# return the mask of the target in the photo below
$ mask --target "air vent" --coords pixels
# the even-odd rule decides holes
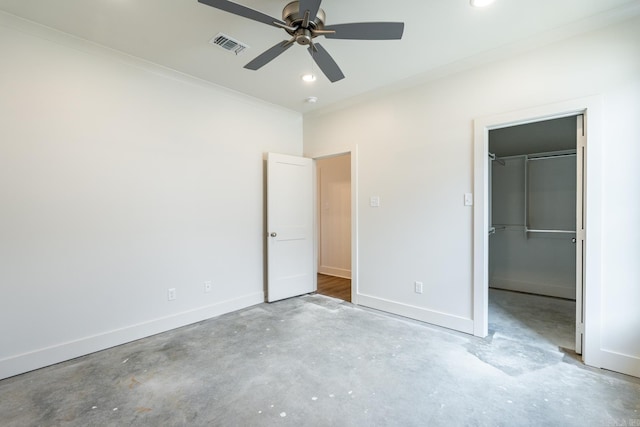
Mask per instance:
[[[222,33],[220,33],[210,40],[210,43],[221,47],[238,55],[242,53],[250,47],[247,44],[240,42]]]

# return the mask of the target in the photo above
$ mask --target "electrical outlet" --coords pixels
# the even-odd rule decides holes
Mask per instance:
[[[210,281],[205,281],[204,284],[204,292],[207,293],[211,292],[212,288],[212,282]]]
[[[176,289],[174,288],[169,288],[167,292],[167,297],[169,301],[176,300]]]
[[[423,283],[418,281],[414,282],[414,289],[415,293],[422,294],[423,292]]]

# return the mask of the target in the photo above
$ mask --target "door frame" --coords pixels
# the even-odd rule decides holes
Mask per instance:
[[[319,253],[318,252],[320,235],[319,237],[318,233],[319,218],[318,213],[318,190],[316,160],[344,155],[350,155],[350,175],[351,197],[351,304],[358,305],[358,238],[358,201],[357,168],[358,163],[357,159],[358,151],[357,144],[354,148],[342,151],[329,152],[313,156],[313,189],[314,194],[313,201],[314,205],[313,209],[314,213],[314,280],[316,280],[316,291],[317,289],[317,281]]]
[[[602,100],[600,96],[594,96],[484,117],[474,120],[474,189],[475,193],[473,239],[473,318],[475,336],[484,337],[488,335],[488,244],[489,240],[488,207],[488,169],[487,162],[489,143],[489,130],[583,114],[588,142],[585,157],[584,192],[585,196],[584,207],[586,222],[587,238],[585,248],[586,263],[584,273],[584,332],[583,361],[590,366],[601,367],[601,316],[600,312],[601,290],[601,201],[603,172],[601,164],[602,154]]]

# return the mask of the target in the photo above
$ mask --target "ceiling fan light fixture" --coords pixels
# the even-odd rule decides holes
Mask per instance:
[[[308,73],[310,74],[305,74],[301,77],[304,82],[310,83],[315,81],[316,80],[316,76],[313,74],[312,74]]]
[[[486,7],[492,4],[496,0],[470,0],[470,2],[471,6],[479,8]]]

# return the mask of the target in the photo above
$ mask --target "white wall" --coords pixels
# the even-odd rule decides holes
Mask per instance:
[[[640,223],[640,202],[629,194],[640,194],[640,171],[635,165],[640,144],[640,34],[640,19],[636,18],[618,25],[553,44],[515,57],[390,94],[339,110],[304,116],[305,154],[342,152],[358,147],[358,272],[358,301],[363,304],[468,332],[473,332],[472,287],[472,208],[463,206],[463,193],[473,190],[473,120],[481,117],[595,95],[604,99],[603,158],[602,252],[602,323],[601,348],[618,355],[625,371],[640,375],[640,312],[636,309],[640,296]],[[369,208],[368,199],[372,195],[381,195],[382,207]],[[424,282],[424,294],[413,293],[413,282],[417,280]]]
[[[0,21],[0,252],[0,378],[262,302],[264,298],[263,230],[263,153],[269,151],[298,155],[302,152],[302,116],[51,31],[2,15]],[[177,301],[167,301],[167,288],[177,288]],[[212,293],[203,293],[203,281],[213,281]]]
[[[636,71],[635,79],[622,81],[608,92],[604,103],[606,118],[606,143],[604,159],[603,201],[602,288],[603,295],[602,308],[602,324],[603,332],[602,347],[611,353],[619,355],[620,363],[626,363],[629,370],[640,377],[640,312],[637,305],[640,300],[640,200],[640,169],[637,164],[640,156],[640,71]],[[640,60],[640,37],[636,35],[635,59]],[[635,360],[631,361],[625,356],[634,356]]]
[[[347,278],[351,278],[351,170],[350,166],[351,160],[351,155],[340,155],[316,160],[316,164],[318,188],[318,234],[319,238],[318,265],[318,272],[324,274]]]

